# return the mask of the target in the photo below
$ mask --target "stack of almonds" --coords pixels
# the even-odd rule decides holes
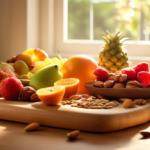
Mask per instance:
[[[93,86],[103,88],[142,88],[142,84],[136,80],[129,80],[129,81],[127,80],[128,78],[126,74],[114,75],[116,74],[110,74],[108,78],[107,77],[106,81],[102,82],[104,81],[95,81],[93,84]]]
[[[97,79],[93,85],[94,86],[104,88],[146,88],[150,86],[150,78],[149,65],[147,63],[143,62],[138,64],[132,68],[126,68],[122,70],[119,72],[115,73],[111,73],[109,74],[107,70],[100,67],[96,68],[94,72],[94,74],[97,78]]]

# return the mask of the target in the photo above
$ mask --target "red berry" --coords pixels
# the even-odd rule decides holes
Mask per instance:
[[[141,63],[140,63],[133,67],[134,71],[135,69],[136,74],[141,71],[149,71],[149,67],[148,63],[144,62],[143,62]]]
[[[103,68],[99,67],[97,67],[94,72],[94,75],[96,75],[98,81],[104,81],[102,82],[106,81],[106,80],[109,76],[109,74],[107,70]]]
[[[150,72],[144,71],[142,71],[137,74],[137,79],[143,86],[145,89],[149,84],[150,86]]]
[[[130,68],[125,68],[127,69],[123,69],[121,72],[122,74],[126,74],[127,76],[127,80],[135,80],[136,78],[136,74],[135,70]]]
[[[8,100],[14,100],[18,98],[19,96],[20,91],[23,87],[22,83],[17,79],[13,77],[11,77],[7,79],[2,81],[1,91],[2,97],[3,97]]]

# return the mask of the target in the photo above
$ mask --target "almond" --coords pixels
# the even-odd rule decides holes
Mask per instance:
[[[82,95],[73,95],[69,97],[69,100],[80,100],[78,99],[82,98]]]
[[[114,81],[118,82],[121,75],[117,75],[114,77]]]
[[[101,81],[96,81],[93,85],[93,86],[98,87],[103,87],[103,82]]]
[[[123,103],[123,107],[125,108],[129,108],[134,106],[134,102],[130,99],[126,99]]]
[[[127,75],[126,74],[122,74],[119,79],[119,82],[125,82],[127,79]]]
[[[76,139],[80,132],[79,130],[74,130],[76,131],[73,131],[69,133],[67,133],[67,136],[69,140],[73,140]]]
[[[122,83],[117,83],[112,87],[115,88],[125,88],[125,85]]]
[[[114,82],[114,80],[108,80],[104,82],[104,88],[109,88],[113,86]]]
[[[39,123],[31,123],[25,127],[25,130],[28,131],[34,131],[35,130],[40,126]]]

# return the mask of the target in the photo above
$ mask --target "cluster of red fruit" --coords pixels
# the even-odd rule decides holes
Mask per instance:
[[[144,88],[148,87],[150,84],[150,76],[149,67],[148,63],[144,62],[140,63],[131,68],[126,68],[117,73],[118,74],[125,74],[127,75],[127,79],[128,81],[132,80],[136,80],[140,82]],[[94,75],[96,75],[98,81],[103,81],[103,82],[107,80],[107,79],[110,75],[107,70],[100,67],[96,67],[98,68],[96,70],[95,68]]]

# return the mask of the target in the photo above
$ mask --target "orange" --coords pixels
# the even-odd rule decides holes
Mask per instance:
[[[68,78],[64,79],[61,79],[55,82],[54,85],[55,86],[60,86],[58,85],[65,86],[65,91],[64,98],[67,98],[71,96],[72,95],[76,94],[78,87],[79,83],[79,79],[75,78]]]
[[[55,105],[59,104],[59,103],[63,98],[65,91],[65,87],[63,86],[51,86],[53,87],[42,88],[38,90],[37,89],[37,94],[40,100],[47,105]]]
[[[84,83],[90,80],[95,80],[96,78],[96,77],[93,73],[96,68],[97,68],[97,64],[95,60],[91,57],[86,55],[75,55],[71,57],[70,57],[63,65],[60,69],[61,73],[62,71],[63,77],[64,78],[75,78],[79,79],[80,82],[78,87],[77,94],[84,94],[88,93],[89,95],[89,93],[85,87],[84,88]]]

